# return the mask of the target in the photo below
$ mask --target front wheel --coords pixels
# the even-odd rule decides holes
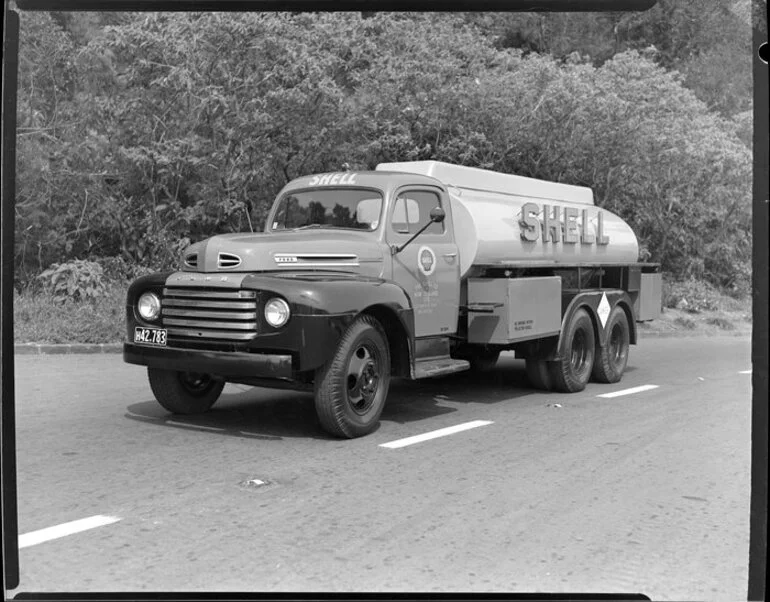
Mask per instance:
[[[620,381],[627,365],[630,341],[630,327],[624,310],[619,306],[615,306],[610,314],[607,324],[607,341],[605,347],[597,347],[595,360],[592,373],[593,380],[602,383],[615,383]]]
[[[225,382],[203,373],[182,372],[153,368],[148,368],[148,378],[153,394],[162,407],[173,413],[180,414],[193,414],[207,412],[218,399],[224,387]]]
[[[390,382],[390,357],[386,337],[378,321],[369,316],[362,316],[353,322],[343,336],[332,359],[317,371],[315,379],[315,407],[320,422],[325,431],[335,436],[346,438],[360,437],[373,431],[376,427],[385,404]]]
[[[551,378],[554,390],[562,392],[578,392],[584,389],[591,375],[594,362],[595,348],[595,338],[592,321],[586,310],[581,308],[573,314],[567,326],[565,337],[566,344],[561,359],[549,363]]]

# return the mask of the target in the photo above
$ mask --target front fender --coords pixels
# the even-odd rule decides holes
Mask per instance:
[[[249,350],[267,352],[291,352],[295,360],[295,370],[304,371],[316,369],[328,361],[333,355],[344,332],[358,315],[372,308],[386,312],[398,321],[409,340],[414,340],[414,319],[410,301],[405,291],[391,281],[352,274],[323,273],[288,275],[253,274],[245,276],[240,288],[263,291],[265,301],[273,294],[284,297],[290,306],[293,315],[285,327],[278,329],[267,327],[249,345]]]

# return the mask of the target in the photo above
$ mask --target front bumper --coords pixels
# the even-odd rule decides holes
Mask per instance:
[[[292,355],[265,354],[240,352],[227,352],[185,349],[166,347],[154,347],[124,342],[123,360],[128,363],[169,370],[204,373],[226,378],[292,379]]]

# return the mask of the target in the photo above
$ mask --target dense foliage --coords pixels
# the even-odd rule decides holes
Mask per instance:
[[[711,48],[703,41],[716,19],[748,35],[728,0],[709,0],[706,15],[690,32],[660,30],[673,2],[661,2],[663,15],[508,15],[500,19],[471,14],[398,14],[320,13],[112,15],[104,21],[80,23],[73,17],[22,13],[17,186],[17,277],[23,283],[53,264],[68,260],[119,257],[127,263],[158,268],[175,265],[184,245],[219,232],[260,229],[275,193],[292,177],[317,171],[339,170],[344,162],[360,170],[384,161],[435,159],[593,187],[599,204],[627,219],[639,237],[646,257],[676,276],[705,278],[720,286],[746,285],[750,271],[751,186],[749,53],[740,55],[727,40],[718,77],[697,77]],[[724,68],[734,71],[731,93],[723,92]],[[580,22],[592,35],[576,35]]]

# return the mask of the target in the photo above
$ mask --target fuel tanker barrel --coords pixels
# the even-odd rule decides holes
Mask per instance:
[[[465,276],[473,266],[507,266],[619,264],[635,263],[638,259],[638,243],[633,231],[619,216],[595,206],[592,189],[432,161],[379,164],[378,170],[400,171],[428,175],[440,180],[448,189],[455,234],[460,256],[461,276]]]

